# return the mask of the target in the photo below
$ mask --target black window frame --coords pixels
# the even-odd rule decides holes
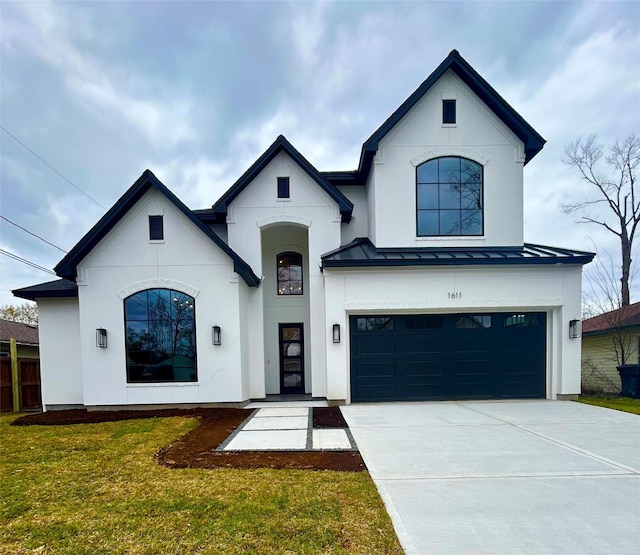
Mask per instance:
[[[276,292],[278,296],[299,296],[304,295],[304,275],[303,254],[293,251],[287,251],[278,254],[276,257]],[[292,265],[300,268],[300,279],[291,279],[290,273]],[[300,286],[299,292],[293,292],[291,284],[299,281]],[[287,278],[281,278],[281,268],[283,271],[286,267],[287,271]],[[292,257],[299,259],[299,264],[295,264],[290,261]],[[288,261],[286,264],[280,261],[285,259]]]
[[[151,288],[134,293],[123,300],[123,309],[126,379],[128,384],[171,383],[193,383],[198,381],[197,362],[197,339],[195,299],[186,293],[168,288]],[[162,307],[160,302],[154,305],[149,303],[149,294],[155,294],[156,298],[167,302]],[[133,349],[132,336],[138,332],[139,349]],[[180,314],[180,310],[186,310],[186,317],[182,318]],[[184,364],[185,360],[192,359],[192,364]],[[186,327],[180,328],[181,318]],[[152,323],[156,323],[156,329],[152,331]],[[166,350],[170,343],[171,351]],[[161,314],[166,317],[160,319]]]
[[[443,156],[426,160],[415,168],[416,235],[416,237],[477,237],[484,236],[484,189],[484,166],[475,160],[459,156]],[[461,191],[465,183],[462,178],[462,162],[479,170],[478,180],[479,188],[479,193],[476,199],[480,204],[480,208],[463,207],[463,196],[460,191],[459,207],[455,208],[444,208],[440,206],[441,187],[449,185],[459,185]],[[460,182],[440,181],[440,164],[442,160],[453,160],[457,160],[459,164]],[[421,212],[437,212],[438,228],[438,233],[421,233],[420,220]],[[430,187],[436,186],[438,196],[437,203],[437,208],[421,208],[421,197],[420,192],[421,186]],[[478,232],[473,233],[462,230],[464,212],[479,212],[480,223]],[[459,231],[455,233],[442,231],[442,213],[452,214],[458,212],[458,223]],[[437,171],[438,177],[436,181],[420,180],[420,169],[427,164],[438,162]],[[425,203],[428,204],[428,197],[425,197]],[[467,184],[472,183],[468,180]]]
[[[457,122],[457,105],[455,99],[442,99],[442,125],[455,125]]]
[[[164,240],[164,234],[163,215],[148,215],[149,227],[149,240],[152,241]]]
[[[286,177],[277,177],[277,199],[290,199],[290,178],[285,176]]]

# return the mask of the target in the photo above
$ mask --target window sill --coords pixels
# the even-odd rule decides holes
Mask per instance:
[[[478,242],[487,240],[484,235],[480,236],[474,236],[418,236],[414,239],[418,242],[437,241],[452,241],[461,242],[476,241]]]
[[[457,123],[446,124],[444,123],[440,125],[443,127],[441,128],[453,128],[457,127]]]
[[[277,198],[276,201],[279,202],[291,202],[291,198]]]
[[[198,386],[199,382],[160,382],[138,383],[127,383],[126,386],[128,388],[135,388],[158,387],[179,387]]]
[[[165,242],[165,240],[163,239],[161,240],[148,240],[149,244],[164,244]]]

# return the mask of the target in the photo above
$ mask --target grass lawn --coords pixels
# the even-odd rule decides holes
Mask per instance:
[[[159,449],[197,425],[194,419],[179,417],[78,425],[10,427],[14,416],[0,416],[0,553],[74,554],[260,554],[402,554],[390,521],[372,481],[367,472],[353,473],[325,471],[169,469],[155,464],[153,456]]]
[[[580,396],[577,401],[579,402],[598,406],[636,414],[640,414],[640,399],[634,399],[626,397],[619,397],[611,395],[601,394],[596,395]]]

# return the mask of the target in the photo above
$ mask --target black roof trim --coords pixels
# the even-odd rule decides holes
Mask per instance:
[[[443,75],[449,69],[455,72],[473,91],[525,144],[525,164],[529,162],[542,148],[546,142],[497,92],[487,81],[482,78],[464,58],[454,49],[433,72],[403,103],[365,142],[362,148],[358,172],[362,176],[361,181],[365,180],[370,168],[373,157],[378,149],[379,142]]]
[[[492,248],[478,247],[458,247],[376,248],[368,238],[357,238],[349,244],[322,256],[322,268],[331,268],[409,266],[468,265],[491,265],[514,264],[522,265],[539,264],[587,264],[594,258],[594,253],[529,244],[525,243],[523,247],[496,247]]]
[[[111,208],[59,263],[54,269],[57,275],[74,281],[77,275],[76,268],[81,261],[139,200],[153,186],[167,198],[190,220],[222,250],[233,260],[235,270],[250,287],[259,287],[260,280],[245,261],[236,253],[219,237],[212,231],[149,170],[147,169]]]
[[[78,298],[78,288],[75,282],[65,279],[60,279],[23,288],[12,290],[13,295],[20,298],[31,300],[35,300],[39,298]]]
[[[283,135],[279,135],[274,142],[254,163],[216,202],[212,207],[214,214],[226,216],[229,205],[244,189],[266,166],[279,152],[284,151],[315,181],[337,202],[344,223],[348,223],[352,217],[353,204],[308,161],[291,144]]]
[[[350,171],[324,171],[320,173],[334,186],[340,186],[363,185],[365,184],[357,170],[352,170]]]
[[[206,224],[222,224],[226,223],[223,215],[216,213],[210,208],[206,209],[200,209],[192,210],[193,214],[201,221]]]

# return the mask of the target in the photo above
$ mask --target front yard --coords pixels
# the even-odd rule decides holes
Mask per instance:
[[[177,417],[62,426],[9,426],[14,416],[0,416],[0,535],[0,552],[19,554],[193,554],[402,554],[390,521],[372,481],[367,472],[300,471],[296,470],[172,469],[155,464],[154,453],[198,425],[194,418]]]
[[[635,399],[627,397],[619,397],[614,395],[600,394],[594,395],[581,395],[577,400],[578,402],[608,408],[640,415],[640,399]]]

